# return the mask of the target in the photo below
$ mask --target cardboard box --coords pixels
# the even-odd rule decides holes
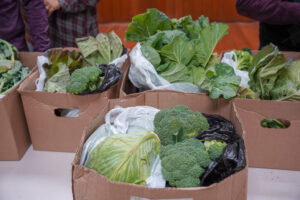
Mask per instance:
[[[17,89],[19,85],[16,85],[5,97],[0,99],[0,125],[1,129],[0,136],[0,160],[20,160],[26,151],[30,144],[30,140],[22,103]],[[20,59],[23,65],[28,66],[32,71],[36,63],[36,57],[42,53],[36,52],[20,52]]]
[[[300,170],[300,115],[300,102],[273,101],[259,100],[253,100],[235,99],[233,104],[238,114],[238,116],[242,123],[242,126],[245,132],[245,140],[248,152],[249,167],[271,168],[275,169],[296,170]],[[287,120],[291,124],[287,129],[281,129],[265,128],[261,126],[261,121],[267,118],[271,118]]]
[[[110,100],[108,104],[102,109],[97,117],[92,121],[88,125],[84,131],[80,144],[72,164],[72,187],[74,200],[155,200],[173,200],[177,199],[186,200],[245,200],[247,192],[247,177],[248,169],[247,167],[220,182],[207,187],[183,188],[175,188],[155,189],[137,185],[110,181],[95,171],[79,165],[83,145],[86,140],[99,125],[103,124],[105,115],[108,111],[116,106],[128,107],[132,106],[145,105],[156,107],[160,109],[169,108],[176,105],[183,104],[189,106],[192,110],[207,113],[213,113],[221,115],[233,122],[238,133],[243,135],[243,131],[240,123],[230,102],[221,100],[212,101],[206,95],[186,94],[177,92],[163,91],[151,92],[144,93],[134,96],[116,100]]]
[[[38,92],[35,91],[36,87],[35,82],[39,75],[38,69],[30,76],[24,80],[19,89],[22,99],[31,139],[34,150],[40,150],[66,152],[75,152],[80,140],[82,132],[87,123],[94,118],[95,118],[99,110],[104,106],[108,99],[113,98],[117,98],[119,95],[121,80],[116,84],[104,92],[90,95],[75,95],[68,93],[60,93]],[[71,118],[57,116],[55,113],[57,109],[72,109],[79,108],[79,116]],[[127,60],[121,69],[126,70],[127,64]]]

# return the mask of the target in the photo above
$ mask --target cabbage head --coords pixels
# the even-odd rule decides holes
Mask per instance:
[[[137,184],[142,185],[146,185],[146,180],[150,175],[150,171],[153,164],[160,151],[160,141],[157,135],[150,131],[145,131],[129,134],[118,134],[108,137],[102,142],[92,150],[86,163],[86,167],[95,170],[102,175],[113,181],[117,181],[121,182]]]

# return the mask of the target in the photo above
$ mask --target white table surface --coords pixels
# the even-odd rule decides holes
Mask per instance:
[[[21,161],[0,161],[0,200],[72,200],[71,179],[71,163],[75,153],[65,153],[38,151],[33,150],[32,145],[24,156]],[[248,189],[248,200],[300,200],[300,172],[296,171],[277,170],[267,169],[249,168]]]

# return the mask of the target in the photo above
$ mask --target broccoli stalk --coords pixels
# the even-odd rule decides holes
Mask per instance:
[[[84,67],[74,71],[71,75],[70,80],[66,88],[68,93],[76,94],[80,94],[84,92],[85,91],[93,91],[97,89],[101,84],[103,80],[103,77],[100,77],[100,76],[102,72],[98,67]]]

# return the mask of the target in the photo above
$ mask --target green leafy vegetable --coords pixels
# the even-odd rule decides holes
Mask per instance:
[[[262,120],[261,125],[262,127],[267,128],[288,128],[288,125],[284,122],[282,120],[269,118],[267,119]]]
[[[172,26],[171,20],[165,14],[154,8],[150,9],[148,9],[146,13],[140,14],[132,18],[132,21],[128,26],[125,37],[125,40],[142,42],[143,41],[147,40],[151,35],[153,35],[159,31],[167,30],[171,30]]]
[[[122,41],[120,39],[115,33],[116,32],[112,31],[107,34],[99,33],[95,38],[91,36],[83,38],[78,38],[76,39],[76,43],[85,60],[91,65],[93,66],[97,66],[103,64],[108,64],[115,59],[121,56],[123,51]]]
[[[238,91],[237,96],[239,98],[254,99],[259,99],[258,95],[250,89],[249,88],[241,87],[240,87]]]
[[[146,185],[146,180],[150,175],[150,170],[153,163],[159,153],[160,149],[160,143],[159,139],[155,133],[149,131],[147,132],[142,132],[130,134],[119,134],[108,137],[95,148],[92,151],[87,161],[86,165],[88,168],[96,170],[100,174],[107,177],[110,180],[143,185]]]
[[[285,70],[287,66],[287,62],[282,53],[280,53],[277,47],[271,44],[267,46],[260,51],[255,55],[253,59],[253,63],[249,75],[250,79],[249,83],[250,87],[254,92],[258,93],[261,99],[271,99],[271,91],[274,87],[277,79],[280,73]]]
[[[209,96],[213,99],[216,99],[222,96],[226,99],[228,99],[236,96],[239,86],[241,79],[239,76],[236,76],[234,71],[232,67],[224,63],[219,63],[221,64],[216,64],[214,68],[210,68],[206,71],[205,75],[205,79],[200,86],[202,90],[203,89],[209,92]]]
[[[73,71],[82,67],[85,65],[84,61],[81,54],[79,52],[73,51],[63,50],[59,49],[55,49],[48,52],[48,58],[50,63],[48,64],[44,64],[43,66],[46,72],[47,77],[44,89],[44,91],[51,92],[66,92],[66,87],[70,79],[70,75]]]
[[[159,66],[161,62],[161,59],[159,54],[154,48],[147,44],[143,44],[141,47],[141,50],[146,59],[151,62],[151,64],[155,67]]]
[[[104,78],[100,76],[102,72],[101,71],[98,67],[84,67],[74,71],[71,76],[70,80],[67,84],[66,88],[67,92],[74,94],[80,94],[84,92],[85,91],[93,91],[97,89],[101,84]]]
[[[279,76],[274,87],[271,91],[271,93],[272,99],[277,100],[299,101],[300,101],[300,60],[296,61],[294,61],[291,65],[283,71],[282,72]]]
[[[200,133],[208,129],[209,125],[206,118],[199,112],[194,112],[186,106],[182,105],[178,105],[168,109],[164,109],[158,112],[155,116],[154,120],[155,132],[159,137],[162,145],[174,144],[188,138],[196,137]]]
[[[6,93],[23,79],[24,79],[29,72],[29,68],[22,66],[21,62],[19,61],[18,60],[18,50],[13,45],[8,42],[4,40],[0,39],[0,94],[2,93]]]

